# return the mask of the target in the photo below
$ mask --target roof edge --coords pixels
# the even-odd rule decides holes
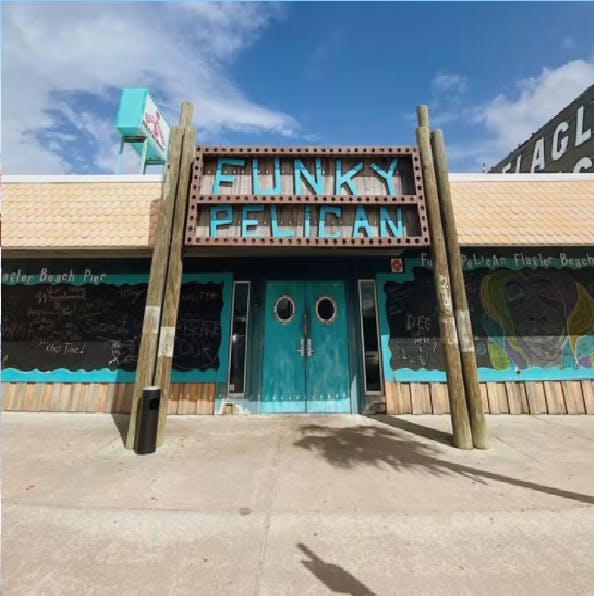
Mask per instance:
[[[2,182],[7,183],[108,183],[159,183],[163,181],[163,175],[159,174],[150,174],[146,175],[138,174],[114,175],[116,174],[98,175],[2,175]]]
[[[594,173],[522,173],[518,174],[512,173],[449,173],[449,181],[460,182],[464,181],[471,182],[550,182],[570,182],[589,182],[594,181]]]

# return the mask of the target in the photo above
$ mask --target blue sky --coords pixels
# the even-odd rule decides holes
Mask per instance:
[[[2,158],[3,173],[112,173],[119,140],[113,124],[121,87],[148,87],[170,121],[176,121],[181,100],[192,100],[200,144],[337,145],[414,144],[415,106],[427,102],[433,125],[444,129],[451,171],[480,172],[482,162],[493,165],[594,82],[594,3],[333,3],[299,2],[281,3],[114,3],[2,2]],[[136,158],[129,153],[124,163],[128,171],[136,171]]]

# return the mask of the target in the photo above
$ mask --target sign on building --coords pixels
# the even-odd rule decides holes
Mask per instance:
[[[570,104],[515,150],[491,169],[491,173],[534,173],[541,172],[560,173],[594,173],[594,84]]]
[[[119,107],[116,117],[115,125],[122,136],[116,174],[119,170],[120,162],[123,149],[125,143],[131,144],[140,157],[140,171],[144,172],[147,165],[162,165],[166,163],[168,145],[170,133],[170,127],[162,113],[156,105],[148,89],[136,89],[128,88],[122,90]]]
[[[194,162],[192,185],[188,209],[186,246],[226,246],[230,245],[352,247],[427,246],[429,239],[420,163],[416,147],[360,148],[234,148],[198,147]]]

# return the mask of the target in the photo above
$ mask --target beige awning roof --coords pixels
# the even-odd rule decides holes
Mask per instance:
[[[18,250],[99,250],[103,249],[146,250],[153,245],[161,190],[160,176],[113,176],[6,176],[2,183],[2,244],[4,248]],[[450,181],[460,244],[464,246],[528,246],[565,245],[594,246],[594,174],[478,175],[451,175]]]

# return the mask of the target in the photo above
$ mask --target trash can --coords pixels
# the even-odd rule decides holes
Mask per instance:
[[[134,441],[134,451],[140,455],[152,453],[156,451],[159,412],[161,393],[161,387],[157,386],[150,386],[144,388],[137,411],[136,431]]]

